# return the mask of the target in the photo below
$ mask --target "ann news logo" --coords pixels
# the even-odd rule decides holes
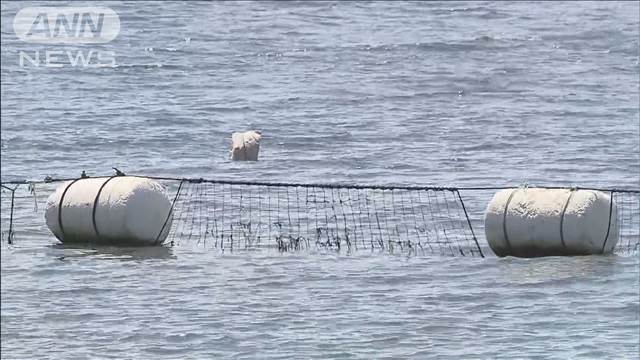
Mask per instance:
[[[14,31],[17,37],[23,41],[36,44],[57,45],[72,45],[105,44],[115,39],[120,31],[120,20],[118,14],[110,8],[104,7],[27,7],[20,10],[16,15],[13,22]],[[20,52],[20,64],[23,68],[27,64],[34,66],[60,67],[69,66],[115,66],[115,54],[111,51],[101,51],[97,49],[75,50],[54,50],[48,48]]]

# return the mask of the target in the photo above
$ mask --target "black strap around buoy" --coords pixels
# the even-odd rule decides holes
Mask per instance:
[[[612,219],[613,201],[614,201],[613,196],[613,191],[610,191],[610,197],[609,216],[608,225],[606,235],[603,244],[602,248],[601,253],[604,254],[605,249],[609,236],[611,228]]]
[[[59,239],[64,243],[65,233],[62,221],[62,214],[63,202],[67,192],[72,185],[83,178],[79,178],[72,181],[67,185],[62,194],[59,202],[58,211],[58,223],[60,231],[61,238]]]
[[[243,145],[242,145],[243,147],[244,159],[242,160],[246,161],[248,160],[247,153],[247,151],[244,134],[243,133],[243,137],[242,139]]]
[[[566,250],[566,245],[564,239],[563,225],[566,211],[571,200],[576,189],[571,187],[570,192],[570,193],[564,206],[561,214],[560,229],[560,238],[563,249]]]
[[[108,182],[117,177],[121,175],[114,175],[116,176],[109,177],[100,187],[97,193],[93,203],[92,216],[92,221],[95,234],[96,238],[96,240],[100,240],[100,234],[98,230],[96,219],[96,211],[97,207],[100,197],[102,191]]]
[[[511,204],[511,200],[515,194],[519,189],[513,189],[507,200],[507,202],[504,207],[504,212],[502,215],[502,232],[504,235],[504,240],[507,244],[507,246],[509,249],[509,255],[512,255],[513,250],[511,247],[511,242],[509,242],[509,236],[507,233],[507,212],[509,212],[509,204]]]
[[[509,250],[509,255],[512,255],[512,249],[507,232],[506,224],[506,220],[509,206],[512,199],[515,193],[515,192],[520,189],[514,189],[510,195],[505,206],[504,212],[503,215],[503,224],[502,222],[503,229],[503,233],[505,241]]]

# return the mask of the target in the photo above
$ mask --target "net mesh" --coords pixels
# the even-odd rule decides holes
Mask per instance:
[[[361,250],[377,250],[394,252],[435,253],[443,255],[480,256],[481,252],[463,209],[460,198],[456,190],[431,190],[415,191],[396,189],[333,188],[310,186],[277,186],[213,183],[183,183],[174,208],[174,220],[167,241],[174,244],[190,242],[223,249],[243,248],[270,245],[284,251],[316,248],[352,251]]]
[[[173,202],[173,212],[170,231],[165,243],[174,246],[195,246],[226,251],[267,247],[281,251],[332,250],[349,252],[360,251],[380,251],[413,255],[434,254],[445,256],[484,256],[488,251],[482,228],[482,213],[494,191],[464,189],[464,200],[472,199],[471,206],[467,208],[458,188],[407,188],[251,183],[224,181],[208,181],[189,179],[156,179],[164,186],[168,196]],[[61,183],[20,184],[14,192],[14,185],[3,184],[1,196],[1,231],[3,243],[33,237],[53,239],[42,218],[46,199]],[[617,205],[619,240],[613,252],[624,255],[638,253],[640,242],[640,192],[611,191]]]
[[[620,254],[632,254],[637,253],[640,248],[640,193],[631,193],[611,192],[616,203],[617,209],[619,240],[614,251]]]

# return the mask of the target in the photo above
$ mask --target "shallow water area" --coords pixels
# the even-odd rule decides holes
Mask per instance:
[[[112,165],[130,174],[283,182],[487,186],[539,184],[637,188],[640,176],[639,59],[639,8],[636,2],[497,3],[489,2],[322,2],[104,3],[120,15],[121,32],[113,42],[92,47],[25,44],[13,34],[12,20],[19,9],[43,3],[1,2],[2,61],[1,179],[31,179],[112,174]],[[183,242],[172,247],[122,248],[58,245],[45,226],[41,207],[35,214],[28,197],[16,213],[15,244],[1,244],[1,358],[15,359],[102,358],[521,358],[637,358],[640,351],[640,255],[527,258],[408,256],[383,252],[279,251],[271,249],[221,251]],[[116,68],[20,67],[20,53],[48,50],[115,51]],[[263,136],[258,162],[229,162],[231,132],[260,129]],[[492,193],[461,192],[480,238],[482,215]],[[2,193],[3,220],[7,197]],[[492,253],[482,238],[483,252]]]
[[[17,246],[3,249],[2,260],[25,265],[2,269],[3,351],[18,357],[94,356],[119,358],[154,357],[254,357],[257,352],[267,357],[284,357],[305,354],[309,357],[458,357],[464,355],[518,357],[524,352],[531,356],[602,357],[612,353],[610,346],[622,357],[632,358],[637,350],[637,299],[638,258],[614,256],[554,257],[540,259],[407,257],[378,254],[279,254],[275,251],[239,251],[214,254],[185,248],[86,249],[51,246],[36,250]]]

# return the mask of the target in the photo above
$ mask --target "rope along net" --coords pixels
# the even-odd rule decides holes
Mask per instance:
[[[164,186],[168,197],[173,203],[171,227],[165,244],[176,246],[192,245],[229,251],[262,247],[276,248],[280,251],[333,250],[349,252],[360,251],[380,251],[413,255],[434,254],[445,256],[483,256],[487,253],[482,226],[482,214],[495,189],[474,188],[388,187],[349,185],[278,184],[192,179],[153,178]],[[61,179],[50,182],[24,183],[3,183],[1,202],[1,230],[3,243],[29,238],[54,238],[44,223],[43,214],[47,197],[60,185]],[[615,249],[617,254],[633,254],[638,252],[640,245],[640,191],[605,190],[613,195],[617,208],[619,239]],[[470,206],[462,199],[471,200]]]

